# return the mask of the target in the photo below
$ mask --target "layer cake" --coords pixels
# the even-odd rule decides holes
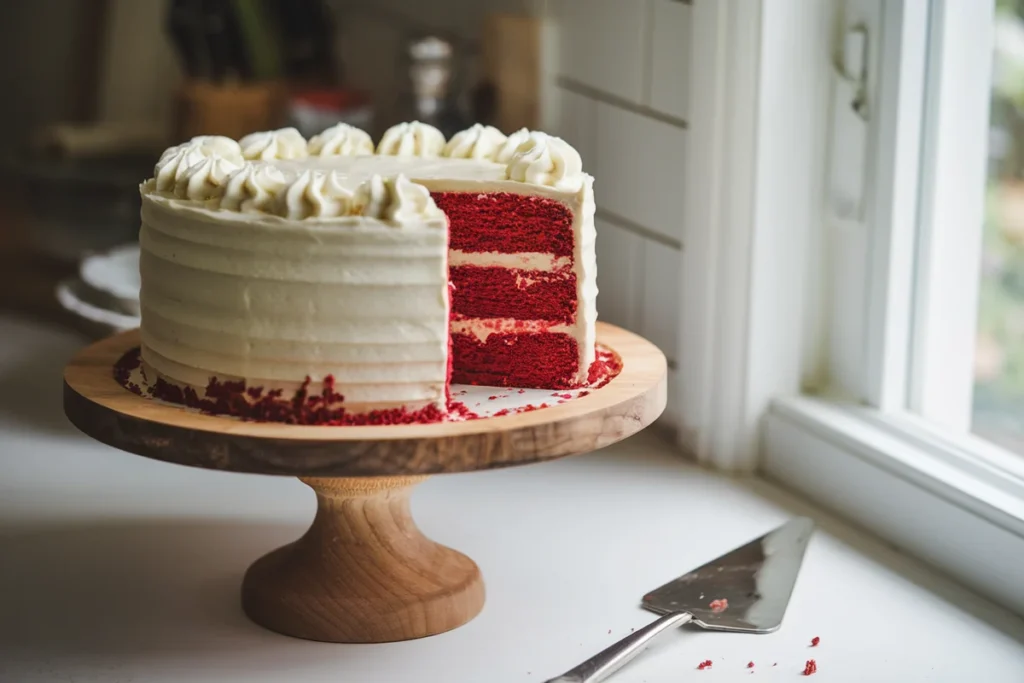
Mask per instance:
[[[294,128],[257,133],[238,141],[216,136],[199,137],[165,151],[151,178],[142,185],[141,269],[142,362],[161,397],[244,418],[318,424],[371,424],[440,420],[449,413],[449,383],[560,389],[584,386],[595,358],[596,282],[593,177],[583,172],[578,152],[559,138],[524,130],[508,135],[478,124],[447,141],[437,129],[414,121],[390,128],[375,146],[367,133],[341,123],[306,141]]]

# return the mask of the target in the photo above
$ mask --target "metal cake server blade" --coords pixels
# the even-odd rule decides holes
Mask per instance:
[[[571,670],[547,683],[595,683],[605,679],[635,657],[660,634],[674,627],[692,622],[704,629],[748,633],[770,633],[780,628],[813,528],[813,522],[806,518],[795,518],[784,525],[646,594],[640,603],[644,608],[664,616],[633,633]]]

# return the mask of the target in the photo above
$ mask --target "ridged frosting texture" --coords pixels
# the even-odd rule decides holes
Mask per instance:
[[[175,182],[174,193],[176,197],[198,201],[204,201],[218,198],[224,194],[228,178],[234,172],[241,168],[240,165],[219,156],[210,156],[189,167],[185,171]]]
[[[507,164],[512,158],[520,145],[529,139],[530,135],[530,131],[526,128],[522,128],[509,135],[495,154],[492,160],[498,163]]]
[[[353,192],[344,187],[338,173],[308,170],[300,174],[280,195],[277,205],[277,214],[285,218],[299,220],[310,218],[326,218],[354,214]]]
[[[355,194],[355,202],[361,215],[399,223],[421,221],[444,220],[444,214],[437,206],[426,187],[412,182],[402,174],[395,177],[386,179],[376,174],[358,188]]]
[[[279,196],[288,186],[288,181],[282,172],[271,164],[249,162],[231,174],[225,184],[225,190],[220,202],[220,208],[231,211],[250,212],[271,211]]]
[[[291,127],[270,131],[264,131],[253,133],[242,138],[238,143],[245,160],[270,160],[279,159],[283,160],[298,159],[308,156],[308,149],[307,142],[297,129]]]
[[[436,157],[441,155],[444,150],[446,142],[444,136],[437,128],[418,121],[397,124],[386,131],[378,144],[376,151],[379,155],[414,157]]]
[[[562,139],[539,132],[532,132],[527,139],[518,146],[507,167],[508,178],[512,180],[548,186],[565,191],[576,191],[582,186],[584,179],[581,158],[577,151]]]
[[[345,123],[341,122],[327,129],[310,139],[308,143],[308,153],[312,156],[345,156],[370,155],[374,153],[374,145],[372,139],[365,131]]]
[[[215,222],[197,220],[195,211],[180,211],[160,196],[144,197],[140,236],[142,289],[141,293],[143,360],[171,380],[203,388],[211,375],[224,379],[245,378],[249,385],[293,391],[307,375],[315,383],[332,374],[347,404],[382,404],[432,403],[444,407],[448,352],[446,234],[432,226],[413,226],[399,232],[378,224],[376,229],[353,230],[349,227],[282,221],[274,216],[225,213]]]
[[[508,138],[497,128],[480,124],[474,124],[473,126],[454,135],[444,147],[443,156],[453,158],[477,159],[494,161],[496,157],[501,150]]]
[[[239,163],[242,161],[242,152],[238,143],[230,138],[219,136],[197,136],[186,142],[169,148],[162,153],[154,169],[155,186],[158,191],[167,192],[174,192],[177,183],[189,168],[198,164],[208,157],[215,156]]]

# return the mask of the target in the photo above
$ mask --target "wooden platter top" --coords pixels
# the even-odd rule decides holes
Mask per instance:
[[[305,426],[243,421],[204,414],[137,395],[123,388],[113,377],[113,367],[123,354],[140,344],[138,330],[117,334],[83,349],[64,369],[64,410],[72,424],[101,442],[138,455],[180,464],[231,471],[311,477],[395,476],[469,471],[529,463],[592,451],[624,439],[652,423],[666,407],[666,360],[660,349],[638,335],[605,323],[597,323],[597,341],[621,356],[623,370],[604,386],[578,398],[546,408],[509,415],[455,422],[380,426]]]

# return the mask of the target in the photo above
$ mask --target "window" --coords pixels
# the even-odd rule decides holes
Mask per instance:
[[[1019,123],[1014,88],[1024,111],[1024,10],[1016,0],[838,0],[783,8],[784,3],[755,3],[756,9],[735,1],[694,4],[695,60],[713,69],[725,85],[701,82],[694,71],[691,123],[696,144],[689,170],[704,177],[690,181],[687,227],[711,226],[684,241],[683,349],[680,362],[684,445],[711,464],[758,470],[913,553],[975,589],[1024,615],[1024,116]],[[715,39],[754,46],[734,53],[714,51]],[[757,23],[757,41],[749,41],[750,24]]]
[[[1024,3],[1017,0],[998,0],[994,19],[991,120],[988,150],[985,216],[980,267],[980,285],[975,360],[972,428],[974,433],[1024,456]]]

